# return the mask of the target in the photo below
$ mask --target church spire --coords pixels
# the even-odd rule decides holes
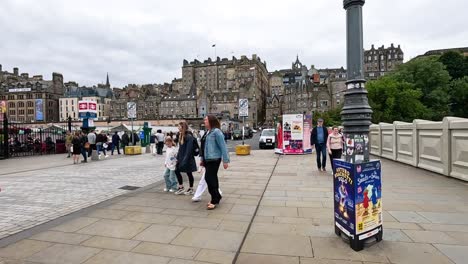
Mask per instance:
[[[109,76],[107,72],[106,85],[108,87],[110,87]]]

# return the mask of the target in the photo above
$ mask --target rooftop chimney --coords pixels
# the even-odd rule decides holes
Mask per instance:
[[[19,70],[16,66],[15,68],[13,68],[14,75],[17,76],[18,76],[19,72]]]

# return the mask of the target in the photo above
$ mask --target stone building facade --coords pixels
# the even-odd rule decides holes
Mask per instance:
[[[123,88],[114,88],[113,92],[114,94],[114,98],[111,103],[110,110],[110,116],[111,120],[128,120],[127,111],[127,102],[135,102],[137,107],[137,120],[159,119],[161,118],[160,111],[160,107],[163,97],[170,93],[171,85],[166,83],[164,84],[150,84],[142,85],[130,84]]]
[[[52,80],[44,80],[41,75],[30,77],[28,73],[19,74],[19,68],[14,68],[12,73],[3,70],[0,64],[0,101],[6,101],[7,109],[7,115],[10,121],[15,122],[59,122],[59,98],[63,95],[64,91],[63,76],[59,73],[52,73]]]
[[[378,78],[395,69],[399,65],[403,63],[404,58],[404,54],[400,46],[395,47],[392,42],[391,47],[387,48],[383,46],[376,49],[373,44],[370,50],[364,50],[364,64],[365,78],[370,80]]]
[[[249,117],[245,119],[247,125],[254,127],[265,122],[265,108],[269,90],[268,73],[266,67],[266,63],[261,61],[260,57],[254,54],[251,59],[242,55],[240,59],[233,57],[231,59],[225,58],[218,58],[214,61],[209,58],[203,62],[196,60],[189,62],[184,59],[182,70],[182,90],[178,92],[181,95],[188,95],[192,91],[196,91],[197,111],[198,117],[203,117],[209,114],[214,114],[219,117],[236,120],[239,119],[239,108],[238,110],[239,99],[244,98],[249,99]]]
[[[271,91],[272,96],[267,98],[266,113],[266,122],[267,126],[272,126],[275,116],[279,116],[285,114],[308,113],[317,111],[322,112],[329,111],[332,107],[332,97],[328,80],[329,76],[325,76],[322,83],[318,75],[320,71],[316,70],[312,66],[310,70],[300,62],[298,56],[290,69],[286,69],[274,72],[269,75],[270,79],[270,89],[277,88],[283,92],[278,93]],[[279,78],[282,78],[282,85],[277,85]]]
[[[97,106],[97,118],[94,120],[100,121],[109,119],[111,108],[111,102],[113,98],[113,93],[108,82],[104,85],[101,84],[97,86],[91,87],[80,86],[75,82],[69,82],[65,84],[65,89],[64,96],[59,99],[59,105],[60,121],[67,121],[69,116],[70,118],[75,121],[79,120],[79,116],[78,101],[84,100],[85,101],[91,101],[96,102]]]

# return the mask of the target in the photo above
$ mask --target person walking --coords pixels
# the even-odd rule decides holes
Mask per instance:
[[[81,149],[81,153],[83,157],[82,163],[87,163],[88,151],[89,148],[91,148],[91,146],[89,142],[88,143],[88,138],[86,134],[83,132],[81,132],[80,145]]]
[[[155,152],[159,155],[161,155],[163,154],[164,140],[164,133],[163,135],[162,130],[159,129],[155,135],[156,143],[156,147],[157,151]]]
[[[105,131],[101,131],[97,136],[96,141],[96,145],[98,157],[101,158],[101,156],[100,152],[102,151],[104,155],[105,159],[106,158],[109,156],[106,154],[107,142],[108,140],[107,135],[103,132]]]
[[[96,150],[96,134],[94,130],[93,130],[89,132],[87,136],[88,139],[88,143],[90,144],[90,146],[88,150],[88,157],[91,157],[93,149],[94,150]]]
[[[330,158],[331,168],[332,166],[332,172],[334,169],[333,159],[340,159],[342,154],[344,141],[343,139],[343,135],[339,133],[338,127],[334,126],[332,129],[332,133],[328,136],[327,143],[327,147]]]
[[[70,158],[71,156],[71,154],[72,150],[71,152],[72,141],[75,135],[73,134],[69,131],[67,131],[65,139],[65,142],[66,150],[68,154],[67,158]]]
[[[73,158],[73,164],[77,164],[79,161],[79,156],[82,152],[81,147],[81,142],[80,133],[76,131],[72,138],[71,142],[71,146]]]
[[[193,187],[194,183],[194,178],[192,172],[197,171],[197,166],[195,161],[194,152],[194,139],[191,132],[188,130],[188,126],[186,122],[180,122],[178,127],[179,129],[179,149],[177,157],[177,161],[178,161],[175,173],[176,173],[179,185],[177,192],[174,193],[177,195],[183,194],[188,195],[194,195]],[[189,181],[189,188],[184,192],[183,180],[181,172],[185,172],[187,174]]]
[[[117,130],[112,137],[112,146],[111,155],[113,155],[115,149],[117,149],[117,151],[118,155],[122,154],[120,152],[120,142],[121,140],[119,136]]]
[[[175,172],[177,163],[177,148],[176,148],[172,138],[168,137],[165,140],[166,148],[165,169],[164,176],[166,187],[164,188],[164,192],[175,192],[177,189],[177,181]]]
[[[207,207],[208,210],[212,210],[216,208],[222,198],[219,190],[218,170],[222,161],[224,169],[227,169],[230,161],[223,133],[220,129],[220,124],[218,119],[213,115],[209,115],[204,118],[204,123],[207,130],[201,141],[201,166],[205,167],[206,170],[205,175],[205,180],[208,186],[208,189],[211,196],[211,200]]]
[[[328,132],[327,128],[323,126],[324,121],[321,117],[318,120],[317,126],[313,128],[311,135],[311,143],[315,146],[316,152],[316,157],[317,167],[319,171],[326,171],[326,156],[327,152],[326,148],[327,148],[326,142],[328,138]]]
[[[122,141],[123,153],[126,154],[125,151],[126,146],[129,146],[130,139],[128,134],[126,131],[122,136]]]

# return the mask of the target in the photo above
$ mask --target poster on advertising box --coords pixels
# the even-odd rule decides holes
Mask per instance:
[[[304,153],[312,153],[311,143],[310,138],[312,127],[312,115],[306,115],[304,116],[303,133],[303,145]]]
[[[335,222],[339,223],[349,234],[354,234],[355,230],[355,219],[354,190],[354,185],[353,178],[354,170],[352,164],[339,160],[334,160],[334,206]]]
[[[360,234],[371,230],[381,225],[382,225],[382,204],[381,169],[381,165],[380,161],[373,161],[355,165],[356,171],[355,170],[356,188],[356,203],[355,207],[356,219],[356,228],[357,226],[356,234]]]
[[[291,115],[283,115],[283,127],[282,125],[283,133],[283,154],[303,154],[303,114],[293,114]]]

